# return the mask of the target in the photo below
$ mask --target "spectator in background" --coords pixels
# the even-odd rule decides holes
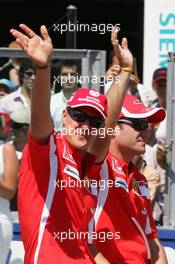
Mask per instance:
[[[146,147],[146,151],[144,155],[144,159],[147,163],[147,164],[152,166],[156,169],[160,176],[160,181],[159,192],[157,200],[155,206],[153,210],[154,218],[157,225],[163,225],[164,203],[164,198],[166,182],[166,159],[167,149],[165,139],[166,141],[166,125],[167,119],[166,117],[161,123],[157,123],[152,130],[152,135],[149,141],[152,142],[151,147],[147,145]],[[167,82],[167,68],[157,68],[153,74],[152,82],[152,86],[157,96],[157,98],[151,103],[151,107],[162,107],[166,110],[166,104]],[[154,162],[154,167],[153,165]]]
[[[13,231],[12,220],[11,214],[9,206],[9,202],[15,194],[17,186],[18,163],[18,162],[14,146],[13,145],[8,143],[5,143],[1,140],[4,140],[4,114],[1,114],[0,117],[0,173],[0,262],[1,264],[5,264],[8,253],[10,247],[10,243],[12,238]]]
[[[21,85],[20,84],[18,72],[22,61],[24,59],[18,58],[13,57],[12,59],[11,57],[12,65],[12,66],[10,70],[9,71],[9,79],[17,86]],[[8,46],[8,48],[15,49],[13,48],[17,49],[21,49],[20,48],[19,44],[15,41],[12,41]]]
[[[154,107],[162,107],[166,109],[166,100],[167,82],[167,68],[159,68],[155,70],[153,74],[152,83],[153,90],[154,90],[157,96],[157,98],[153,101],[151,106]]]
[[[136,165],[140,172],[140,173],[144,175],[148,183],[148,185],[150,196],[150,200],[153,208],[156,201],[159,190],[160,180],[160,176],[158,172],[152,167],[146,164],[146,162],[143,158],[142,155],[137,155],[133,158],[132,162]]]
[[[23,62],[20,67],[18,73],[19,77],[20,87],[15,91],[1,99],[0,110],[0,112],[4,112],[10,114],[14,111],[22,107],[25,107],[30,113],[31,103],[31,93],[33,86],[35,78],[35,71],[36,67],[32,61],[28,59],[24,59]]]
[[[27,137],[28,133],[27,133],[30,122],[30,114],[28,110],[24,107],[19,109],[18,109],[13,112],[10,114],[11,124],[11,128],[12,130],[11,135],[11,139],[13,142],[13,146],[14,144],[17,153],[18,159],[21,160],[22,153],[25,145],[27,142]]]
[[[30,120],[30,114],[27,108],[23,107],[23,108],[18,109],[13,112],[10,114],[10,118],[11,132],[10,132],[8,137],[11,141],[13,144],[15,148],[19,163],[20,165],[23,150],[27,142],[28,131]],[[16,194],[10,202],[10,207],[12,211],[18,211],[17,201],[18,189],[17,187],[17,189]]]
[[[13,82],[7,79],[3,78],[4,79],[0,79],[0,98],[1,98],[9,94],[15,90],[16,88],[16,87]]]
[[[76,62],[71,60],[65,60],[67,61],[62,61],[60,65],[59,66],[60,70],[60,74],[56,76],[55,77],[55,82],[59,82],[60,88],[61,86],[61,91],[53,95],[52,94],[50,106],[51,113],[54,123],[55,129],[57,130],[61,129],[62,125],[62,121],[61,120],[62,116],[62,112],[66,105],[67,100],[69,100],[73,92],[77,90],[80,86],[77,82],[78,66]]]
[[[141,83],[139,79],[133,71],[131,75],[130,73],[130,78],[129,80],[127,94],[133,95],[136,96],[141,99],[142,102],[147,106],[148,106],[150,101],[149,98],[148,92],[145,86]],[[112,52],[111,57],[111,63],[107,71],[106,72],[106,83],[104,91],[105,93],[106,94],[111,85],[113,81],[112,82],[111,78],[115,79],[115,81],[119,81],[118,77],[119,75],[120,70],[119,66],[116,61],[115,58],[114,54]]]
[[[152,84],[153,88],[157,95],[157,97],[153,102],[151,106],[154,107],[162,107],[165,109],[166,109],[166,105],[167,87],[167,69],[165,68],[159,68],[155,70],[153,74],[153,79]],[[158,143],[160,142],[161,144],[165,143],[166,135],[166,124],[167,120],[165,117],[165,120],[159,124],[158,125],[156,128],[155,136]]]

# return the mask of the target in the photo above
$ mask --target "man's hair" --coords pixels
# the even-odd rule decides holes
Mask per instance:
[[[70,67],[70,68],[75,66],[75,68],[76,66],[78,71],[78,62],[75,60],[62,60],[62,61],[58,63],[58,69],[60,74],[62,68],[65,67]]]
[[[71,68],[73,67],[77,67],[77,71],[79,74],[80,68],[80,60],[60,60],[62,61],[53,62],[52,64],[53,66],[51,80],[52,78],[52,82],[54,82],[54,76],[56,76],[60,75],[61,71],[61,70],[63,67],[67,67]],[[60,92],[62,88],[60,84],[56,81],[54,84],[54,88],[53,89],[55,93],[56,93]],[[78,88],[79,87],[82,85],[78,84]]]
[[[18,72],[19,78],[19,82],[21,86],[23,84],[23,80],[25,72],[30,69],[31,70],[34,72],[36,71],[36,66],[30,59],[26,58],[24,58],[24,60],[23,58]]]

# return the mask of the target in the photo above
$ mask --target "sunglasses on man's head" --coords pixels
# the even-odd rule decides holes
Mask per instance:
[[[97,128],[103,127],[105,123],[105,119],[101,117],[96,117],[90,116],[83,112],[79,110],[69,107],[66,108],[68,113],[71,117],[74,120],[81,123],[82,122],[86,122],[84,121],[88,120],[91,127],[95,128],[99,129]]]
[[[119,123],[123,123],[131,125],[135,130],[139,131],[143,131],[148,128],[148,122],[144,120],[140,119],[124,118],[123,119],[119,119],[118,122]]]

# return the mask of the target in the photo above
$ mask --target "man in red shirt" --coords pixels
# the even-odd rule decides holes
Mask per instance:
[[[95,233],[94,234],[92,221],[90,230],[91,234],[91,239],[90,243],[94,243],[98,251],[94,252],[96,263],[100,263],[98,260],[98,255],[102,254],[107,261],[103,263],[120,264],[128,263],[132,264],[155,263],[167,264],[167,262],[164,250],[158,238],[156,227],[153,220],[151,205],[149,197],[148,185],[145,177],[139,173],[138,169],[131,161],[135,155],[142,155],[145,151],[145,141],[148,131],[148,123],[157,123],[162,121],[165,117],[165,112],[163,108],[154,108],[145,107],[143,103],[136,97],[131,95],[126,95],[122,109],[111,141],[110,150],[107,160],[103,164],[101,172],[101,181],[103,181],[103,188],[99,188],[97,207],[94,216]],[[101,240],[102,234],[106,236]]]
[[[40,37],[27,26],[21,23],[20,28],[24,33],[14,29],[10,29],[12,34],[21,47],[36,65],[36,78],[32,93],[31,120],[28,143],[25,148],[21,164],[19,179],[19,184],[18,205],[22,239],[24,243],[25,253],[25,263],[29,264],[38,263],[44,264],[53,263],[61,263],[65,264],[78,263],[93,263],[87,252],[87,240],[88,234],[87,229],[88,223],[93,214],[93,209],[96,205],[92,187],[85,184],[90,182],[90,178],[95,177],[91,171],[98,175],[102,163],[108,151],[110,142],[111,136],[106,133],[103,138],[99,136],[97,137],[94,132],[99,132],[100,127],[106,129],[115,127],[115,117],[119,114],[127,87],[129,75],[132,70],[133,58],[127,47],[127,41],[124,37],[120,46],[116,38],[118,33],[113,29],[112,37],[116,55],[120,58],[119,62],[121,67],[120,78],[120,83],[114,82],[108,93],[109,107],[107,112],[107,98],[94,89],[82,88],[76,91],[67,103],[67,107],[63,112],[63,129],[61,133],[53,133],[53,121],[50,114],[50,63],[53,50],[52,43],[45,26],[41,26],[40,33]],[[92,151],[91,155],[88,151]]]

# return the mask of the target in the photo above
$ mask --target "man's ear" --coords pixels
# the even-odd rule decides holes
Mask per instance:
[[[66,109],[64,109],[62,113],[62,121],[64,125],[64,121],[67,115],[68,114]]]
[[[156,84],[152,83],[152,87],[155,92],[156,87],[155,89],[155,85]]]

